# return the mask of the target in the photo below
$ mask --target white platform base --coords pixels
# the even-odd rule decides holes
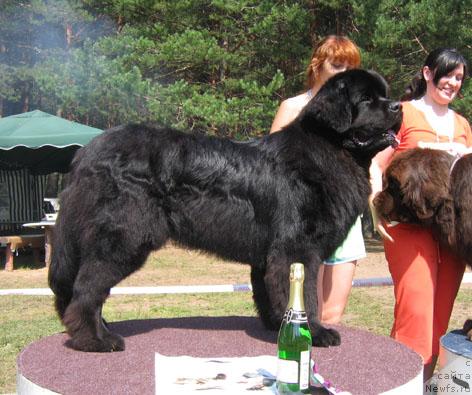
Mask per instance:
[[[472,342],[466,338],[465,334],[460,331],[454,331],[444,335],[441,339],[439,361],[439,371],[437,375],[437,394],[462,393],[468,393],[472,392]]]

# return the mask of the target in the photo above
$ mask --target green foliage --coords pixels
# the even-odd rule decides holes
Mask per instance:
[[[392,95],[396,97],[400,96],[414,75],[420,70],[427,55],[431,50],[441,47],[456,47],[468,60],[472,59],[472,49],[469,44],[472,40],[472,30],[469,22],[472,15],[471,0],[453,0],[449,1],[435,0],[423,0],[419,1],[405,0],[400,1],[396,0],[353,0],[354,21],[358,22],[356,33],[352,36],[363,49],[364,65],[380,71],[387,79],[391,86]],[[463,87],[464,99],[455,101],[452,106],[472,121],[472,92],[469,85]]]
[[[327,34],[344,34],[354,39],[361,49],[364,66],[379,71],[391,85],[392,96],[399,97],[412,77],[420,68],[428,51],[441,46],[455,46],[470,60],[472,32],[469,26],[471,14],[470,0],[351,0],[345,1],[241,0],[44,0],[3,0],[0,16],[0,116],[38,108],[102,128],[138,120],[152,120],[187,130],[243,138],[267,133],[280,100],[302,90],[313,42]],[[465,86],[463,90],[465,98],[454,103],[455,108],[471,120],[472,116],[471,86]]]
[[[40,97],[43,109],[52,113],[56,109],[61,109],[61,115],[67,118],[72,118],[87,123],[109,127],[120,122],[132,122],[145,118],[147,114],[145,103],[146,98],[152,91],[149,81],[143,79],[138,67],[124,68],[121,62],[107,58],[95,50],[92,45],[87,44],[83,49],[70,50],[61,62],[46,60],[35,68],[35,78],[36,84],[35,97]]]

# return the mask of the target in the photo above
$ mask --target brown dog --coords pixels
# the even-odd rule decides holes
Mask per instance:
[[[422,226],[431,227],[435,235],[442,244],[448,246],[459,256],[472,266],[472,199],[472,153],[457,159],[444,151],[429,149],[416,148],[397,154],[386,170],[383,177],[383,190],[374,198],[374,204],[380,216],[386,220],[416,224]]]
[[[374,204],[380,216],[389,222],[394,221],[414,224],[431,227],[438,238],[447,245],[455,244],[455,217],[450,185],[451,178],[450,173],[455,158],[444,151],[429,149],[421,149],[417,148],[406,151],[396,155],[386,170],[383,177],[383,190],[374,198]]]
[[[469,265],[472,266],[472,153],[456,159],[445,151],[415,148],[396,155],[386,170],[383,177],[383,190],[374,198],[374,204],[380,216],[389,222],[393,221],[410,223],[430,227],[440,243],[447,246]],[[465,322],[463,330],[472,341],[472,319]]]

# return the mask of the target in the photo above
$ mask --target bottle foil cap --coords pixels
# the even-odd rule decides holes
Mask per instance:
[[[304,278],[304,265],[301,263],[293,263],[290,267],[290,281],[294,281],[303,280]]]

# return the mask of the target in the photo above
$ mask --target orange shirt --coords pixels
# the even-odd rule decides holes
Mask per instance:
[[[403,119],[401,127],[397,135],[397,139],[400,145],[395,149],[395,154],[411,148],[416,148],[419,142],[449,142],[448,137],[443,135],[437,135],[426,119],[424,114],[409,102],[403,102]],[[470,125],[465,118],[455,112],[453,142],[461,143],[468,147],[472,146],[472,133]]]

